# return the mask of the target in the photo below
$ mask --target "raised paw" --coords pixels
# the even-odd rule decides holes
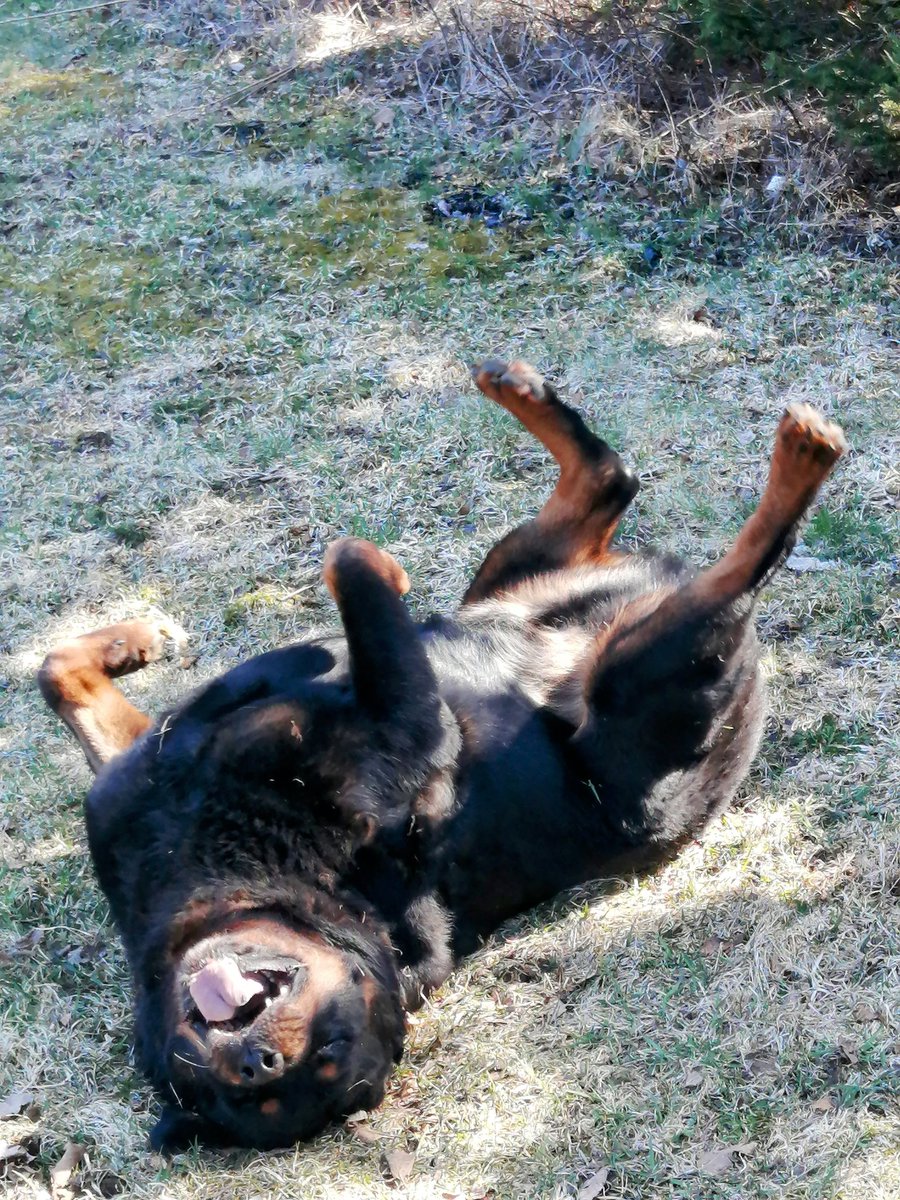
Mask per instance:
[[[472,368],[472,376],[479,389],[490,399],[515,412],[525,402],[544,404],[553,397],[540,374],[529,364],[519,360],[509,363],[499,359],[489,358]]]
[[[400,595],[404,595],[410,590],[410,582],[406,571],[390,554],[364,539],[347,537],[331,544],[326,552],[323,568],[324,581],[333,598],[339,601],[341,574],[360,564],[380,577]]]
[[[100,660],[97,665],[110,677],[117,677],[137,670],[164,657],[170,646],[180,649],[187,643],[187,635],[175,621],[165,618],[158,621],[137,619],[117,624],[88,635],[84,640],[91,642]]]
[[[809,403],[797,403],[788,407],[783,416],[777,433],[777,450],[785,460],[792,460],[799,466],[812,462],[826,472],[848,448],[848,443],[840,427],[827,419]]]
[[[799,403],[790,406],[785,412],[778,427],[766,495],[769,507],[774,505],[782,522],[793,522],[807,508],[836,461],[849,447],[841,429],[808,404]]]
[[[47,655],[38,674],[38,684],[45,699],[57,712],[62,702],[88,704],[95,686],[103,677],[112,678],[133,672],[161,658],[170,642],[181,648],[187,640],[187,636],[177,623],[163,618],[159,621],[135,620],[115,624],[60,644]]]

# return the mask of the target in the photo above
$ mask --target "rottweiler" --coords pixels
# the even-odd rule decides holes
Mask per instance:
[[[618,521],[639,488],[637,477],[528,364],[491,359],[472,371],[480,391],[514,415],[556,458],[559,481],[536,517],[510,532],[487,554],[454,615],[414,622],[402,598],[410,583],[401,565],[371,542],[347,537],[329,546],[323,576],[340,614],[343,631],[261,654],[206,685],[154,723],[129,703],[111,681],[159,658],[169,632],[165,625],[133,620],[71,640],[49,653],[38,675],[42,695],[77,737],[97,777],[85,803],[89,847],[134,975],[136,1057],[165,1104],[151,1142],[172,1150],[192,1142],[274,1148],[308,1138],[337,1118],[378,1104],[404,1043],[404,1013],[414,1008],[505,919],[584,881],[653,868],[673,856],[729,804],[757,749],[765,712],[753,615],[756,596],[793,546],[801,520],[846,443],[841,430],[807,405],[792,405],[781,417],[763,497],[728,551],[710,568],[694,572],[673,556],[623,552],[612,545]]]

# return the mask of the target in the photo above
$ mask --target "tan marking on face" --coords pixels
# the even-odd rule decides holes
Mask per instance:
[[[336,992],[346,987],[349,981],[349,969],[343,954],[316,937],[299,933],[269,919],[261,918],[242,922],[240,926],[241,935],[264,947],[295,957],[306,969],[306,979],[297,996],[273,1006],[269,1021],[264,1014],[254,1027],[273,1049],[283,1054],[288,1061],[297,1061],[308,1052],[310,1032],[317,1014]]]
[[[266,1116],[275,1116],[281,1111],[281,1104],[279,1100],[275,1098],[271,1098],[262,1102],[259,1107],[260,1113]]]

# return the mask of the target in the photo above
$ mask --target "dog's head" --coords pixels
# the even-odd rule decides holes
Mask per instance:
[[[340,607],[346,641],[329,649],[323,669],[310,676],[291,669],[298,653],[245,668],[237,681],[216,683],[176,720],[166,753],[194,754],[194,795],[202,797],[195,827],[201,842],[191,865],[200,882],[178,879],[187,892],[178,916],[165,915],[137,965],[139,1058],[170,1107],[154,1135],[155,1144],[172,1148],[194,1140],[268,1148],[302,1141],[342,1115],[380,1103],[387,1077],[402,1051],[403,1019],[398,963],[386,931],[355,890],[360,854],[381,861],[404,859],[418,794],[451,753],[459,730],[444,712],[426,650],[398,594],[407,586],[405,574],[382,550],[350,539],[329,550],[324,576]],[[201,895],[210,912],[196,913]]]
[[[302,932],[274,916],[250,915],[190,946],[177,962],[169,985],[167,1033],[155,1071],[157,1086],[171,1101],[151,1139],[158,1148],[176,1149],[194,1140],[210,1144],[275,1148],[309,1138],[333,1120],[381,1102],[386,1080],[402,1052],[403,1022],[397,977],[389,952],[380,944],[335,946],[313,932]]]

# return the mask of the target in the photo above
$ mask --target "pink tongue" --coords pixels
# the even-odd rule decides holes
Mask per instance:
[[[231,1020],[237,1011],[253,997],[264,990],[261,982],[243,975],[234,959],[226,958],[212,961],[202,968],[190,982],[189,989],[192,998],[206,1021],[217,1022]]]

